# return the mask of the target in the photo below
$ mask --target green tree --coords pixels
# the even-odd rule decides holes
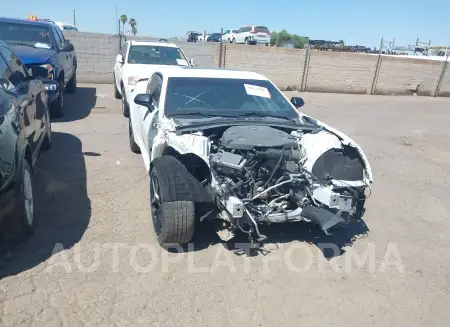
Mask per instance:
[[[272,31],[274,32],[271,32],[271,37],[270,42],[272,46],[276,45],[276,41],[278,36],[278,33],[276,31]]]
[[[134,36],[135,35],[137,34],[137,26],[136,28],[137,23],[135,19],[134,18],[130,18],[129,23],[130,27],[131,25],[131,30]]]
[[[344,47],[345,45],[345,44],[344,40],[341,40],[339,41],[340,47]]]
[[[297,34],[291,34],[284,29],[283,30],[279,32],[273,31],[271,34],[271,39],[270,44],[278,46],[276,47],[281,47],[290,41],[293,43],[293,47],[299,49],[304,48],[305,44],[307,44],[308,40],[308,38],[296,35]]]
[[[305,37],[299,36],[295,34],[292,35],[292,40],[294,48],[301,49],[303,49],[308,41],[309,40]]]
[[[123,14],[120,16],[120,20],[122,23],[122,34],[124,34],[124,26],[128,20],[128,19],[127,15]]]

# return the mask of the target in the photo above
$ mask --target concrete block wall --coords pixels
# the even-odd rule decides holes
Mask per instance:
[[[77,56],[78,67],[77,68],[77,81],[84,83],[112,83],[113,79],[113,68],[117,54],[119,53],[119,36],[115,35],[96,33],[64,32],[65,38],[71,41],[74,45]]]
[[[303,90],[321,92],[356,93],[366,94],[371,91],[378,59],[377,55],[302,50],[271,47],[228,44],[206,43],[189,43],[178,40],[169,40],[180,46],[188,58],[193,58],[197,67],[221,67],[246,70],[257,72],[266,76],[283,89]],[[411,94],[410,90],[420,84],[419,95],[432,95],[443,66],[440,61],[383,56],[381,62],[374,94]],[[120,41],[119,36],[99,33],[65,32],[64,36],[74,44],[78,60],[78,81],[82,83],[113,83],[113,67],[119,50]],[[440,90],[439,96],[450,96],[450,68],[447,68]],[[145,40],[159,40],[155,37],[127,36],[128,39]]]
[[[346,53],[318,51],[311,51],[311,53],[306,78],[306,91],[319,92],[347,93],[360,94],[364,94],[369,93],[376,68],[377,56],[369,56],[353,53]]]
[[[306,54],[306,50],[280,48],[260,46],[252,46],[236,44],[227,44],[224,46],[225,68],[239,69],[256,72],[264,75],[270,79],[282,89],[290,88],[293,90],[299,90],[301,85]]]
[[[420,84],[418,95],[431,95],[437,79],[441,70],[441,62],[439,61],[428,60],[409,58],[403,58],[383,56],[381,62],[380,71],[375,91],[375,94],[388,95],[411,94],[413,93],[409,89],[415,89],[418,84]]]
[[[444,96],[449,97],[450,95],[450,61],[449,63],[448,61],[446,70],[440,89],[439,96]]]

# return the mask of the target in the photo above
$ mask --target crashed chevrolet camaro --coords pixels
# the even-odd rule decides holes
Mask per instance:
[[[266,237],[260,233],[258,225],[266,223],[282,223],[302,220],[318,224],[326,234],[332,226],[362,218],[367,190],[372,182],[372,173],[367,159],[360,147],[346,135],[319,121],[297,111],[304,103],[301,98],[293,97],[290,101],[270,80],[256,73],[221,69],[203,69],[187,67],[169,67],[160,70],[148,78],[139,80],[133,92],[133,99],[130,103],[129,136],[131,150],[142,155],[150,180],[150,203],[154,230],[161,245],[182,244],[191,242],[196,224],[206,219],[213,221],[222,239],[229,240],[237,230],[247,233],[252,244],[260,244]]]

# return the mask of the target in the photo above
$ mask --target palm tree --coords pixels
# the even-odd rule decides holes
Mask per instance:
[[[122,29],[122,34],[124,34],[124,27],[125,23],[129,20],[128,19],[127,15],[123,14],[120,16],[120,20],[122,23],[123,28]]]
[[[135,34],[136,36],[137,30],[136,26],[137,24],[137,23],[135,19],[134,18],[130,18],[129,23],[130,27],[131,25],[131,30],[134,36]]]

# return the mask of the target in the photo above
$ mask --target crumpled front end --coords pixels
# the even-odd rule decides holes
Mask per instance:
[[[355,219],[359,219],[363,216],[367,189],[372,181],[371,171],[366,158],[359,147],[326,129],[288,131],[267,126],[231,126],[213,144],[209,160],[211,170],[214,178],[211,186],[220,199],[223,207],[220,218],[228,221],[239,229],[256,234],[258,239],[265,239],[260,234],[257,225],[261,223],[276,223],[305,220],[319,224],[325,233],[333,226]]]

